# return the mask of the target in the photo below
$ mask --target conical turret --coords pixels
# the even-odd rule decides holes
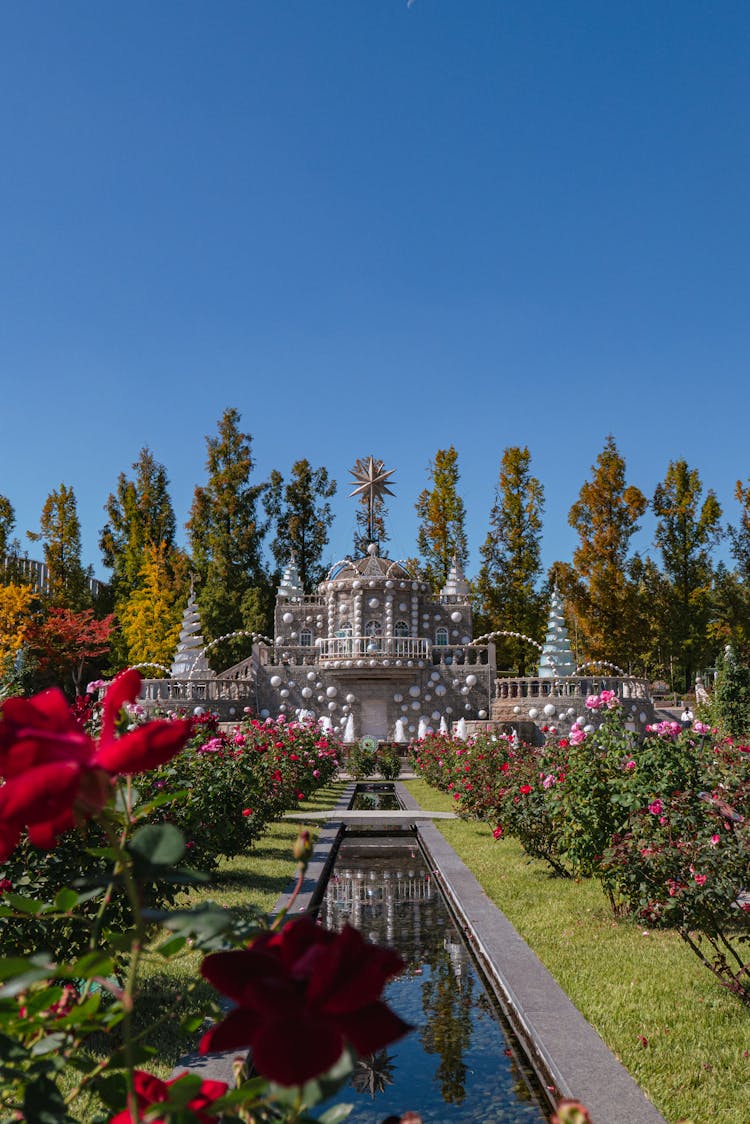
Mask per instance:
[[[552,590],[546,637],[539,663],[538,675],[542,678],[556,678],[573,675],[575,671],[575,661],[571,650],[563,613],[562,600],[556,589]]]
[[[214,673],[210,668],[203,652],[206,643],[201,634],[201,626],[199,610],[195,597],[193,586],[184,613],[180,635],[171,670],[171,678],[204,678],[213,677]]]
[[[289,600],[300,600],[304,594],[304,590],[294,554],[292,554],[290,560],[283,573],[281,581],[277,592],[277,596]]]
[[[447,578],[446,583],[441,592],[441,596],[447,597],[468,598],[470,595],[470,586],[468,581],[465,576],[461,563],[456,554],[454,554],[453,562]]]

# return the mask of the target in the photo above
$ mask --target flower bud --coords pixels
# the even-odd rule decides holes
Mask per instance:
[[[586,1108],[579,1101],[564,1100],[559,1102],[556,1113],[552,1118],[552,1124],[591,1124],[591,1118]]]
[[[313,847],[310,832],[304,829],[298,836],[294,844],[293,853],[294,857],[304,869],[307,865],[312,855]]]

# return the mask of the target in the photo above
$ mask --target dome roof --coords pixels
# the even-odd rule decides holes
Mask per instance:
[[[406,579],[411,580],[411,576],[401,562],[384,557],[379,556],[377,545],[373,543],[368,548],[367,555],[358,559],[344,559],[334,565],[329,572],[326,580],[334,582],[347,582],[356,578]]]

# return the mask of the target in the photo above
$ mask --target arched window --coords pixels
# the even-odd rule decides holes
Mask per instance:
[[[437,646],[447,646],[449,641],[449,636],[448,629],[444,627],[441,627],[436,630],[435,637],[435,642]]]
[[[408,637],[410,634],[410,628],[409,623],[403,620],[399,620],[395,625],[394,634],[397,637]]]
[[[365,636],[380,636],[382,633],[382,627],[381,622],[375,620],[371,620],[366,623],[365,630]]]
[[[309,629],[302,629],[299,635],[299,639],[300,645],[305,647],[312,646],[312,631]]]

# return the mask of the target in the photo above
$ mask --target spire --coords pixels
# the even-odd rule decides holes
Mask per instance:
[[[214,673],[210,668],[203,652],[205,641],[201,634],[200,616],[192,583],[190,593],[184,613],[180,635],[171,670],[171,678],[187,678],[190,673],[195,678],[204,678],[213,677]]]
[[[457,555],[454,552],[453,561],[445,585],[441,591],[441,596],[449,596],[461,598],[468,598],[470,595],[470,586],[468,581],[465,576],[462,565]]]
[[[304,590],[297,566],[295,554],[292,553],[289,562],[284,571],[282,577],[277,593],[278,597],[296,601],[301,600],[304,594]]]
[[[556,588],[553,588],[550,605],[546,637],[539,663],[538,674],[540,678],[556,678],[573,675],[575,671],[575,663],[567,633],[563,612],[562,600]]]

